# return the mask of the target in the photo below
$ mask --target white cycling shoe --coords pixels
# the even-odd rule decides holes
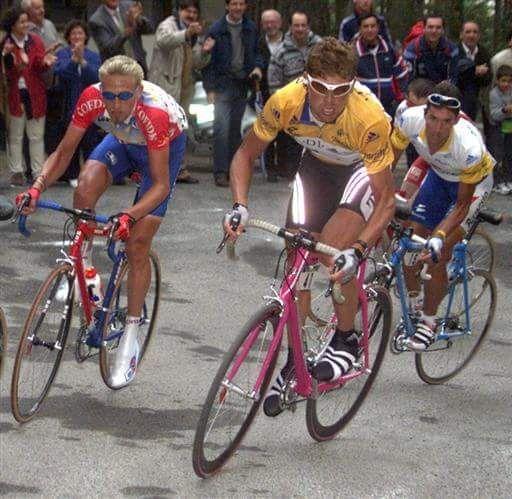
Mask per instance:
[[[127,326],[116,351],[114,360],[109,379],[109,384],[113,389],[118,389],[128,385],[134,379],[137,368],[139,356],[139,346],[137,338],[138,325],[132,325],[136,327]]]
[[[436,338],[435,327],[429,324],[424,320],[420,320],[417,325],[415,333],[409,338],[404,341],[408,348],[414,351],[421,352],[426,350],[434,343]]]

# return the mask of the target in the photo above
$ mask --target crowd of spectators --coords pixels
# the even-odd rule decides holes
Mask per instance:
[[[69,21],[61,36],[50,19],[45,18],[44,0],[23,0],[3,13],[1,49],[1,115],[6,125],[7,156],[12,185],[22,185],[39,171],[46,155],[52,153],[68,126],[75,103],[83,89],[98,81],[98,69],[102,61],[117,54],[129,55],[140,63],[147,78],[167,91],[188,113],[197,80],[201,78],[208,100],[214,107],[213,142],[213,174],[215,186],[229,186],[229,164],[241,140],[241,121],[256,81],[264,102],[253,101],[257,109],[277,90],[303,74],[309,51],[326,33],[313,33],[306,12],[294,11],[286,21],[287,31],[280,13],[272,9],[264,11],[258,23],[246,16],[247,0],[225,0],[226,13],[207,29],[201,19],[200,0],[178,0],[176,12],[155,26],[144,13],[141,3],[130,0],[104,0],[86,23],[77,19]],[[353,0],[353,12],[340,22],[338,38],[352,44],[358,56],[358,80],[372,90],[390,116],[403,111],[404,107],[421,104],[436,83],[449,79],[461,92],[463,110],[469,119],[481,121],[488,147],[499,163],[495,180],[495,191],[501,194],[512,193],[512,29],[508,35],[506,47],[492,56],[480,42],[480,26],[470,19],[462,24],[457,42],[447,37],[443,16],[432,14],[415,24],[402,42],[389,29],[385,18],[374,11],[373,0]],[[295,175],[301,149],[288,135],[280,134],[264,156],[268,181],[274,182]],[[86,136],[63,179],[74,186],[83,160],[101,138],[101,131],[93,128]],[[154,33],[153,59],[148,63],[140,35]],[[185,183],[198,183],[183,164],[177,181]],[[89,37],[94,38],[99,54],[87,47]],[[409,150],[408,163],[415,155]]]

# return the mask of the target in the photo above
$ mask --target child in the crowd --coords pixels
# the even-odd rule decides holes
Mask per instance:
[[[512,192],[512,67],[507,65],[502,65],[497,69],[496,76],[496,83],[489,95],[490,107],[490,119],[491,125],[495,127],[493,135],[495,138],[492,151],[498,163],[502,164],[497,170],[494,191],[500,194],[505,195]]]
[[[407,88],[406,97],[398,106],[395,112],[394,120],[394,124],[397,125],[402,114],[407,108],[426,104],[427,100],[427,96],[431,93],[434,86],[433,82],[427,79],[421,78],[417,78],[410,82]],[[417,157],[417,153],[412,145],[409,145],[406,150],[407,164],[409,168]]]

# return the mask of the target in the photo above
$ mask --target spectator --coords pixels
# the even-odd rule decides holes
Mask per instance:
[[[512,190],[512,66],[502,65],[497,69],[496,76],[496,83],[489,95],[490,103],[490,119],[491,125],[495,127],[495,132],[496,142],[493,144],[492,153],[498,162],[501,162],[501,168],[499,168],[497,174],[495,191],[501,194],[509,194]]]
[[[284,34],[281,29],[282,27],[282,18],[279,12],[272,9],[262,11],[261,18],[261,34],[259,40],[258,47],[262,63],[262,79],[260,85],[263,100],[262,105],[266,103],[270,95],[268,84],[268,67],[270,62],[271,56],[275,54],[282,44],[284,38]],[[269,145],[265,151],[264,156],[267,178],[268,182],[277,182],[279,171],[276,161],[276,141],[274,140]]]
[[[357,69],[357,76],[359,81],[369,87],[378,98],[387,112],[392,116],[395,110],[397,97],[395,94],[393,82],[397,85],[401,92],[405,91],[407,84],[409,70],[401,56],[397,52],[379,33],[379,19],[375,14],[369,13],[357,17],[360,24],[359,35],[355,41],[356,51],[359,57]]]
[[[116,55],[126,55],[136,60],[143,67],[145,78],[147,74],[146,52],[143,48],[141,34],[153,33],[153,28],[149,20],[143,16],[142,3],[129,0],[104,0],[89,19],[89,28],[98,48],[102,61]]]
[[[53,22],[45,17],[45,11],[44,0],[22,0],[20,4],[24,11],[28,14],[29,24],[29,31],[35,33],[41,37],[43,41],[46,50],[52,52],[56,50],[61,43],[59,35]]]
[[[506,41],[507,43],[507,48],[506,48],[494,55],[491,59],[491,67],[494,79],[496,77],[496,73],[498,68],[503,65],[507,65],[512,67],[512,29],[507,35]]]
[[[62,43],[56,28],[53,22],[45,17],[45,9],[44,0],[22,0],[20,4],[27,14],[29,21],[29,31],[40,36],[43,41],[46,53],[51,54],[51,58],[56,62],[55,52]],[[45,83],[47,100],[44,136],[45,152],[49,154],[54,151],[58,143],[58,138],[56,134],[59,125],[62,96],[55,85],[53,65],[42,75]],[[30,158],[28,154],[28,141],[25,135],[24,140],[25,161],[28,166],[30,163]]]
[[[416,38],[406,46],[403,56],[406,61],[410,64],[411,72],[411,79],[420,78],[418,77],[431,79],[435,84],[445,80],[449,80],[453,83],[457,83],[457,63],[459,56],[459,51],[456,45],[444,36],[444,20],[440,15],[432,14],[426,17],[424,34]]]
[[[89,37],[87,25],[83,22],[75,19],[70,21],[65,28],[64,38],[68,45],[57,52],[57,60],[54,71],[58,81],[58,86],[63,99],[61,104],[62,114],[56,133],[59,143],[71,120],[72,114],[79,97],[83,90],[90,85],[99,81],[98,71],[101,63],[99,54],[86,47]],[[76,187],[80,169],[80,152],[86,159],[102,138],[96,127],[91,127],[86,133],[75,153],[66,172],[59,180],[70,182],[71,187]]]
[[[359,34],[359,17],[368,14],[373,13],[373,0],[353,0],[353,14],[344,18],[341,23],[339,29],[339,34],[338,36],[339,40],[349,43]],[[385,18],[380,15],[376,15],[379,22],[379,30],[378,34],[383,38],[392,46],[392,41],[388,27]]]
[[[39,173],[45,158],[44,151],[44,133],[46,106],[46,90],[42,75],[54,62],[50,55],[46,55],[42,39],[37,35],[29,32],[28,16],[21,7],[15,7],[7,10],[2,21],[2,26],[6,34],[0,45],[7,86],[8,100],[8,163],[12,173],[10,181],[12,185],[19,186],[24,184],[22,151],[23,135],[26,130],[28,138],[33,173]]]
[[[199,37],[203,29],[202,25],[199,21],[200,8],[198,0],[180,0],[178,4],[178,17],[171,16],[162,21],[156,30],[153,54],[149,72],[149,80],[158,85],[173,97],[178,102],[188,115],[190,102],[193,96],[195,81],[193,72],[205,66],[210,61],[210,52],[214,44],[213,38],[207,39],[204,44],[200,42]],[[181,165],[181,169],[176,182],[187,183],[198,183],[197,179],[191,175],[185,166]]]
[[[261,79],[262,73],[262,64],[258,54],[257,47],[258,39],[256,26],[245,14],[247,7],[246,0],[225,0],[227,13],[210,27],[208,34],[216,41],[211,53],[211,62],[203,69],[203,83],[209,102],[214,104],[214,129],[213,170],[215,185],[222,187],[229,187],[228,174],[231,160],[241,141],[241,122],[246,105],[250,79],[255,77]]]
[[[460,58],[458,64],[458,86],[462,95],[462,110],[475,122],[479,108],[482,108],[481,91],[490,84],[491,80],[490,61],[490,57],[485,47],[479,44],[480,38],[480,29],[478,23],[471,21],[466,21],[462,27],[460,36],[461,40],[459,47]]]
[[[308,56],[312,48],[323,39],[319,36],[313,33],[310,29],[308,16],[304,12],[297,11],[292,14],[290,21],[290,30],[286,33],[282,44],[271,57],[268,69],[268,82],[271,94],[303,74]],[[303,147],[289,135],[281,131],[276,137],[278,170],[280,175],[289,178],[293,178],[297,170]]]
[[[394,125],[399,126],[401,116],[405,110],[411,107],[423,105],[427,104],[427,98],[433,91],[434,85],[431,80],[420,78],[418,78],[409,82],[405,95],[406,97],[398,106],[395,112],[394,121]],[[416,150],[412,144],[409,144],[406,150],[407,165],[409,168],[418,157]]]

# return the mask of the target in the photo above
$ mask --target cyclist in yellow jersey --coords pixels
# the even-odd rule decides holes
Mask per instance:
[[[409,143],[413,144],[420,157],[429,165],[428,173],[420,187],[412,207],[410,223],[415,233],[428,239],[427,246],[437,259],[437,263],[430,262],[429,272],[433,278],[426,282],[423,303],[414,306],[423,310],[415,333],[407,342],[410,349],[424,351],[434,342],[436,325],[435,316],[446,291],[447,282],[446,265],[451,256],[453,246],[468,228],[490,193],[493,183],[492,172],[495,161],[488,152],[479,131],[470,120],[460,117],[461,100],[458,88],[447,82],[441,82],[434,87],[433,93],[428,96],[426,105],[407,109],[399,119],[391,138],[395,154],[395,164]],[[405,268],[406,282],[410,295],[418,295],[421,285],[418,275],[420,262],[409,261]]]
[[[233,209],[225,215],[224,229],[233,241],[241,234],[248,219],[248,196],[254,162],[281,130],[285,131],[304,147],[288,210],[286,225],[291,228],[303,228],[315,234],[319,240],[338,248],[345,261],[344,267],[332,277],[340,280],[346,301],[343,305],[335,305],[339,324],[326,351],[313,369],[313,376],[320,380],[335,380],[351,369],[358,356],[358,336],[354,329],[354,320],[357,309],[357,292],[354,278],[359,264],[368,250],[379,238],[394,213],[394,186],[390,168],[393,158],[389,137],[391,130],[389,118],[376,98],[367,88],[355,82],[357,59],[352,46],[329,37],[315,46],[310,53],[303,76],[279,90],[269,99],[251,130],[244,139],[231,164],[230,181],[234,202]],[[264,410],[267,415],[274,416],[280,413],[279,394],[291,365],[291,355],[265,399]],[[305,285],[299,295],[299,309],[303,310],[309,294]],[[234,231],[230,225],[234,215],[241,217],[241,225]],[[324,258],[321,262],[331,267],[334,261]]]

